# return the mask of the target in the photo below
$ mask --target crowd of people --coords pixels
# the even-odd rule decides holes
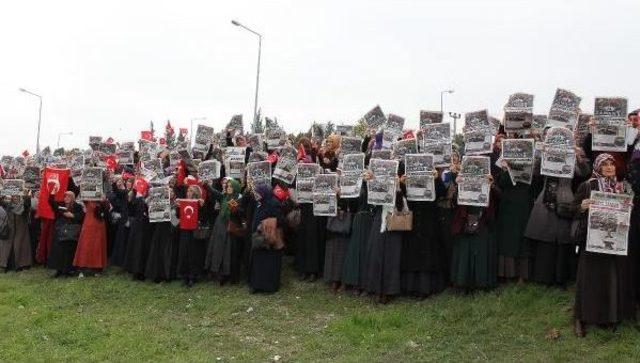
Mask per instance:
[[[218,285],[246,283],[252,292],[276,292],[279,288],[284,256],[292,256],[293,267],[302,281],[323,280],[333,292],[375,297],[376,302],[386,303],[395,296],[405,295],[423,299],[451,288],[464,293],[495,288],[500,282],[536,283],[564,289],[575,282],[575,332],[584,337],[587,325],[614,327],[620,322],[635,318],[640,288],[640,198],[634,197],[626,256],[585,251],[591,191],[640,195],[640,137],[628,142],[628,152],[610,153],[592,151],[590,134],[576,148],[576,163],[573,179],[540,175],[540,157],[537,151],[531,184],[513,182],[506,163],[500,161],[502,140],[524,135],[507,135],[501,127],[494,138],[489,179],[491,184],[488,208],[457,204],[457,196],[462,149],[454,148],[449,167],[435,169],[435,201],[407,201],[403,160],[397,172],[395,209],[412,211],[411,226],[405,230],[388,230],[386,217],[394,208],[367,204],[367,183],[376,176],[366,168],[359,198],[338,199],[336,217],[315,216],[312,203],[296,203],[294,184],[273,178],[271,185],[254,185],[249,178],[226,178],[223,164],[219,180],[204,180],[180,162],[169,175],[172,212],[168,222],[150,223],[147,195],[151,184],[139,171],[137,153],[133,165],[120,165],[104,170],[105,196],[100,200],[78,201],[79,187],[70,176],[66,183],[43,184],[42,188],[3,198],[0,219],[0,266],[6,270],[23,270],[37,264],[52,270],[53,278],[99,276],[108,266],[128,272],[133,279],[160,282],[182,280],[186,287],[212,280]],[[298,151],[297,163],[317,163],[325,173],[338,173],[341,136],[335,132],[321,140],[309,135],[286,143]],[[368,166],[373,152],[384,147],[381,131],[371,128],[363,136],[362,151]],[[226,146],[246,147],[247,161],[252,151],[245,134],[228,131]],[[627,115],[629,128],[639,128],[638,110]],[[278,150],[267,150],[267,161],[277,164]],[[162,151],[157,154],[166,169],[170,164],[168,152]],[[197,200],[195,207],[181,207],[180,200]],[[420,133],[406,132],[400,138],[420,137]],[[212,146],[203,159],[216,158]],[[543,132],[526,136],[543,140]]]

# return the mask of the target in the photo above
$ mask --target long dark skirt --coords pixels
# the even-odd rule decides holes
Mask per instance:
[[[48,267],[62,273],[67,274],[74,270],[73,263],[77,246],[77,241],[59,241],[54,239],[52,244],[51,253],[47,263]]]
[[[129,231],[129,227],[127,227],[127,220],[122,221],[122,220],[118,222],[113,241],[110,245],[112,246],[110,257],[110,265],[115,266],[122,267],[124,263],[127,247],[127,242]]]
[[[575,279],[577,264],[577,257],[575,253],[575,246],[568,244],[558,244],[554,242],[547,242],[536,240],[529,240],[534,254],[532,280],[537,283],[549,285],[565,286]]]
[[[408,271],[402,273],[402,289],[405,293],[412,294],[429,295],[438,293],[444,290],[446,286],[445,283],[445,276],[442,272],[420,271]]]
[[[345,258],[349,241],[349,236],[345,235],[332,234],[331,238],[327,240],[326,245],[324,268],[324,280],[327,282],[340,282],[342,278]]]
[[[635,304],[635,280],[633,270],[632,260],[628,257],[586,252],[580,254],[577,274],[576,293],[574,312],[575,318],[589,324],[604,324],[615,323],[634,318],[636,313]]]
[[[468,289],[483,288],[489,288],[497,286],[497,249],[496,242],[488,227],[482,227],[478,233],[473,235],[460,234],[454,237],[453,244],[451,270],[451,281],[454,286]]]
[[[170,280],[170,269],[171,264],[166,261],[171,260],[172,256],[171,255],[173,240],[173,228],[170,222],[161,222],[156,225],[152,236],[149,250],[149,254],[145,271],[145,277],[154,280]]]
[[[232,283],[238,282],[240,278],[240,272],[242,253],[241,239],[230,235],[227,231],[227,220],[223,218],[218,217],[214,226],[212,234],[208,244],[205,262],[205,270],[213,273],[221,280],[228,280]]]
[[[444,245],[445,261],[445,266],[450,266],[452,261],[453,249],[453,237],[451,231],[451,225],[453,220],[454,214],[454,209],[448,208],[439,208],[439,214],[438,218],[441,237]],[[446,268],[444,272],[445,274],[445,285],[449,285],[451,282],[451,268]]]
[[[371,227],[373,220],[373,214],[369,211],[361,211],[356,214],[353,221],[352,232],[348,244],[344,264],[342,280],[343,283],[354,287],[363,289],[366,285],[367,259],[369,251]]]
[[[252,251],[251,256],[249,282],[250,287],[255,291],[260,292],[275,292],[279,290],[280,286],[283,250],[276,250],[256,249]]]
[[[39,238],[40,234],[40,230],[41,224],[40,219],[36,218],[34,213],[31,213],[29,223],[30,239],[32,255],[32,260],[35,264],[36,258],[35,260],[36,255]]]
[[[381,224],[381,213],[379,210],[374,216],[370,233],[370,251],[367,259],[368,265],[366,283],[366,290],[371,293],[387,295],[396,295],[400,293],[401,289],[401,264],[402,242],[402,234],[398,232],[380,232]]]
[[[179,230],[180,237],[179,242],[178,256],[177,273],[178,277],[185,279],[194,280],[200,277],[203,271],[203,263],[202,248],[203,240],[195,239],[193,236],[193,231],[189,230]]]
[[[299,226],[298,237],[296,245],[296,265],[298,273],[315,274],[320,274],[323,270],[323,265],[325,253],[326,231],[326,225],[327,221],[326,217],[313,216],[313,208],[311,204],[303,204],[301,207],[301,225]]]
[[[127,271],[135,275],[143,276],[146,268],[146,264],[149,251],[150,237],[150,233],[149,224],[146,222],[134,222],[131,226],[128,236],[124,263],[123,268]]]

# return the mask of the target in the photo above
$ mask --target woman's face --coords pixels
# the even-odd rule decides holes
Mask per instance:
[[[616,170],[615,163],[611,160],[606,160],[602,163],[601,170],[601,174],[605,177],[610,178],[615,176],[616,174]]]
[[[453,155],[452,153],[452,161],[454,164],[458,164],[460,162],[460,158],[459,155],[454,153]]]
[[[70,194],[65,194],[64,197],[64,201],[67,206],[71,205],[74,201],[74,197]]]
[[[122,179],[117,179],[116,182],[116,187],[121,190],[125,189],[125,185]]]
[[[230,195],[234,194],[232,183],[227,182],[226,184],[226,188],[225,190],[228,195]]]

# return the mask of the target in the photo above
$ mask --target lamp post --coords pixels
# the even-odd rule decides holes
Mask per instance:
[[[206,120],[206,117],[198,117],[194,118],[191,118],[190,123],[190,134],[189,136],[190,140],[189,144],[192,148],[193,146],[193,142],[195,138],[194,139],[193,132],[193,122],[196,121],[201,121]]]
[[[60,144],[61,136],[72,135],[73,135],[73,132],[64,132],[62,133],[58,133],[57,144],[57,148],[60,148]]]
[[[453,135],[455,136],[457,132],[457,120],[462,117],[460,113],[450,112],[449,111],[449,115],[454,121],[454,130]]]
[[[450,94],[454,93],[454,89],[450,89],[448,90],[444,90],[440,92],[440,108],[440,112],[443,112],[443,96],[445,93],[449,93]]]
[[[25,93],[32,95],[39,98],[39,114],[38,119],[37,134],[36,149],[36,153],[40,155],[40,132],[41,128],[42,112],[42,97],[39,95],[23,88],[19,88],[19,91]]]
[[[261,45],[262,35],[259,33],[247,27],[235,20],[232,20],[231,23],[236,26],[240,27],[258,36],[258,54],[257,65],[256,84],[255,88],[254,111],[254,123],[256,123],[258,116],[257,111],[259,84],[260,72],[261,50]]]

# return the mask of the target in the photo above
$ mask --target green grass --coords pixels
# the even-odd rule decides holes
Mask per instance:
[[[299,283],[288,269],[284,275],[282,291],[273,295],[250,295],[245,286],[219,287],[211,283],[201,283],[188,290],[179,283],[159,284],[131,281],[128,276],[111,270],[100,278],[49,279],[50,272],[39,268],[24,272],[0,274],[0,361],[235,361],[268,362],[278,355],[285,361],[323,361],[330,360],[351,362],[452,361],[492,360],[497,361],[640,361],[640,333],[634,323],[626,323],[615,332],[591,329],[586,339],[578,339],[572,333],[571,316],[572,292],[532,285],[508,285],[492,291],[469,296],[461,296],[449,291],[421,302],[403,298],[385,306],[376,305],[368,299],[330,293],[324,283]],[[552,328],[558,329],[561,335],[557,340],[547,339],[546,334]]]

